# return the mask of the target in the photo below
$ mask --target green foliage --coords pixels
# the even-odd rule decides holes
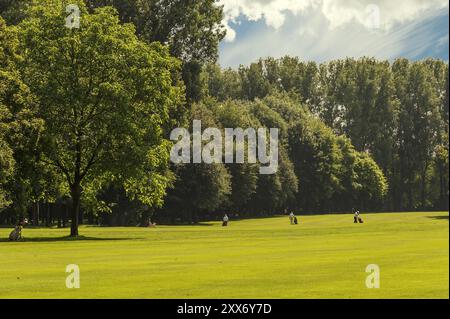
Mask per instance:
[[[9,193],[5,186],[13,174],[15,162],[13,158],[13,153],[11,148],[7,142],[6,139],[9,129],[9,124],[5,121],[10,117],[10,113],[8,109],[4,104],[6,90],[8,90],[8,87],[5,82],[4,78],[9,75],[2,69],[6,69],[9,63],[8,51],[11,51],[12,47],[11,43],[9,43],[10,36],[6,29],[6,24],[0,15],[0,96],[0,209],[2,209],[10,204]]]
[[[8,24],[17,24],[25,18],[25,13],[26,9],[34,0],[2,0],[0,3],[0,15],[5,19]]]
[[[231,212],[238,212],[244,215],[247,211],[249,202],[256,192],[259,174],[258,165],[253,163],[248,163],[248,156],[245,156],[244,163],[240,164],[236,163],[229,164],[225,164],[231,176],[231,193],[227,209]],[[230,100],[224,103],[217,103],[212,100],[210,108],[223,128],[242,128],[243,130],[258,127],[260,124],[250,111],[250,107],[248,103]],[[248,148],[248,141],[244,140],[244,149]],[[233,155],[235,159],[236,154],[235,141],[234,142],[234,151]]]
[[[439,116],[438,101],[436,92],[433,88],[432,75],[422,63],[409,64],[407,60],[397,60],[393,66],[395,81],[397,87],[396,96],[400,102],[398,113],[398,129],[397,133],[398,149],[398,158],[402,183],[400,187],[405,190],[403,196],[399,198],[401,206],[411,207],[422,206],[426,206],[426,176],[428,169],[431,164],[436,141],[436,137],[439,133]]]
[[[13,154],[12,150],[6,141],[5,135],[7,130],[6,125],[3,123],[6,111],[4,107],[3,108],[0,103],[0,209],[4,208],[11,204],[11,202],[8,197],[10,195],[5,187],[6,184],[10,179],[14,172],[14,167],[15,163],[13,158]]]
[[[19,52],[19,42],[16,28],[11,27],[7,28],[0,16],[0,103],[1,115],[0,124],[2,128],[3,159],[4,163],[2,172],[3,176],[10,174],[11,162],[6,160],[8,154],[12,155],[15,168],[14,173],[3,188],[6,188],[13,203],[11,209],[14,215],[24,215],[29,202],[41,198],[47,198],[55,187],[54,180],[50,179],[51,172],[38,163],[39,148],[38,143],[43,127],[43,121],[36,116],[36,106],[35,99],[28,88],[21,79],[21,75],[16,65],[21,62],[22,58]]]
[[[285,57],[280,59],[261,59],[247,67],[241,66],[238,71],[222,70],[216,66],[209,66],[204,69],[204,95],[210,95],[222,101],[229,99],[249,99],[262,98],[272,95],[276,92],[285,92],[294,100],[302,103],[303,107],[283,108],[279,111],[286,121],[293,123],[303,115],[291,111],[296,108],[302,113],[306,107],[336,134],[348,137],[358,152],[368,152],[382,170],[388,181],[390,186],[383,206],[387,209],[448,208],[448,178],[441,164],[437,168],[435,147],[448,145],[448,63],[438,60],[429,59],[412,63],[402,58],[392,63],[369,58],[336,60],[318,65],[312,62],[303,62],[297,58]],[[333,175],[342,179],[345,168],[338,169],[336,175],[325,167],[309,167],[327,171],[328,178],[320,182],[328,185],[339,193],[341,186],[333,182]],[[291,148],[302,136],[298,135],[289,144]],[[334,197],[333,202],[340,201],[344,204],[343,196]],[[329,156],[333,157],[333,148],[328,147]],[[300,158],[300,153],[292,157],[294,162]],[[324,198],[329,198],[330,192],[325,191]],[[309,166],[314,157],[310,157],[307,161]],[[311,199],[316,202],[320,201],[324,206],[326,201]],[[351,176],[349,168],[346,175]],[[302,125],[298,130],[305,130]],[[300,179],[300,185],[305,182]]]
[[[210,95],[221,101],[225,101],[229,99],[237,100],[242,98],[242,80],[239,74],[233,70],[229,68],[229,69],[222,70],[219,65],[213,64],[207,64],[204,69],[204,72],[202,72],[201,77],[203,88],[202,96],[206,96]]]
[[[207,164],[203,163],[195,164],[175,164],[174,171],[177,177],[173,189],[170,190],[165,203],[164,212],[167,218],[172,218],[173,222],[177,218],[190,222],[197,222],[202,215],[214,211],[222,206],[227,204],[231,190],[231,177],[225,165],[221,163]],[[218,125],[212,112],[204,104],[195,104],[191,112],[191,120],[202,120],[202,127],[217,127]]]
[[[225,35],[224,28],[221,24],[222,18],[222,8],[218,6],[216,0],[132,0],[95,0],[87,2],[90,7],[114,6],[119,12],[122,22],[134,23],[138,34],[149,43],[153,42],[168,43],[171,54],[186,62],[196,61],[201,62],[215,62],[218,55],[218,45]]]
[[[219,42],[223,39],[222,8],[216,0],[71,0],[5,0],[0,3],[0,13],[11,27],[0,16],[0,209],[4,208],[1,217],[13,218],[33,212],[35,223],[39,221],[39,207],[71,203],[72,235],[76,235],[80,208],[87,216],[115,224],[146,223],[155,212],[157,218],[192,222],[214,217],[225,212],[242,216],[278,214],[290,210],[313,212],[324,211],[348,211],[353,207],[370,210],[381,208],[399,210],[425,208],[448,209],[448,134],[448,63],[432,59],[414,62],[402,58],[392,63],[369,58],[335,60],[319,65],[293,57],[267,58],[237,69],[222,69],[216,64]],[[279,128],[279,168],[274,175],[259,175],[259,163],[227,164],[168,165],[171,143],[167,138],[174,127],[184,127],[194,119],[203,121],[203,127],[234,128]],[[66,5],[74,3],[81,7],[81,25],[79,29],[65,28]]]
[[[251,210],[255,214],[265,214],[270,215],[291,207],[294,202],[298,189],[298,178],[295,174],[294,170],[294,166],[289,157],[288,152],[288,125],[280,114],[270,108],[266,100],[257,100],[250,105],[251,112],[256,119],[261,123],[258,127],[275,128],[279,128],[279,166],[276,174],[270,175],[263,175],[259,176],[257,190],[251,201]]]
[[[168,45],[171,55],[180,59],[183,63],[183,79],[186,86],[187,100],[192,103],[200,100],[201,87],[200,80],[201,67],[205,63],[216,62],[218,55],[218,45],[225,35],[225,30],[222,21],[223,16],[222,7],[218,5],[217,0],[94,0],[86,2],[90,8],[106,6],[114,6],[120,14],[121,21],[135,24],[138,36],[148,43],[157,42]]]
[[[363,209],[374,209],[382,204],[387,191],[387,183],[383,172],[368,154],[356,150],[347,137],[338,136],[298,102],[295,94],[276,93],[261,99],[250,101],[236,101],[230,100],[222,102],[209,98],[204,99],[204,103],[195,106],[192,112],[192,119],[202,119],[202,127],[237,128],[279,128],[279,167],[275,175],[260,175],[258,169],[259,164],[225,164],[227,173],[220,171],[210,172],[218,168],[202,164],[177,166],[177,173],[179,178],[169,196],[161,216],[168,215],[175,217],[187,216],[187,220],[195,220],[209,217],[219,209],[218,213],[227,212],[241,216],[256,215],[273,215],[287,210],[316,211],[350,210],[354,204]],[[211,190],[217,191],[226,175],[230,175],[231,185],[230,194],[222,202]],[[215,179],[207,179],[214,174],[218,175]]]
[[[65,6],[57,1],[48,1],[44,4],[33,6],[25,20],[19,25],[21,43],[24,61],[20,64],[24,81],[38,98],[38,116],[45,120],[45,130],[42,137],[44,162],[55,167],[59,174],[64,177],[74,203],[73,219],[77,212],[81,194],[91,189],[91,181],[101,178],[107,174],[114,182],[125,184],[128,194],[150,205],[159,206],[169,179],[167,174],[168,164],[168,143],[164,140],[162,128],[169,120],[169,108],[181,102],[182,87],[173,86],[173,75],[179,68],[179,62],[170,56],[166,48],[157,43],[148,45],[138,39],[133,24],[120,25],[116,11],[109,7],[98,9],[92,14],[88,13],[83,3],[78,2],[82,15],[81,27],[77,29],[65,28]],[[76,230],[72,228],[72,234],[76,236]]]
[[[370,207],[370,203],[378,203],[383,199],[387,192],[388,186],[386,179],[382,172],[373,159],[365,153],[359,153],[354,164],[354,190],[356,193],[356,197],[360,199],[361,207]]]

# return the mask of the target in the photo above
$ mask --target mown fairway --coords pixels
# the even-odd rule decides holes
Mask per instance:
[[[69,229],[24,229],[25,242],[12,243],[5,241],[11,229],[0,228],[0,298],[449,298],[449,224],[448,213],[430,213],[364,214],[365,224],[352,224],[352,215],[337,215],[300,217],[300,225],[290,226],[287,217],[232,222],[229,228],[223,228],[217,223],[194,226],[160,226],[154,229],[81,227],[80,232],[86,238],[77,241],[65,240]],[[367,289],[365,285],[367,264],[378,264],[381,269],[381,289]],[[81,289],[67,289],[65,285],[67,264],[78,264],[81,271]]]

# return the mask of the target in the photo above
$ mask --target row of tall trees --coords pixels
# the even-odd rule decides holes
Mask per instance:
[[[289,92],[296,95],[296,101],[304,105],[338,135],[343,135],[349,138],[357,151],[364,152],[370,155],[382,169],[389,182],[389,193],[383,206],[387,210],[448,209],[449,196],[448,155],[448,116],[448,64],[440,60],[431,59],[415,62],[400,58],[392,63],[369,58],[337,60],[321,64],[301,61],[297,58],[285,57],[280,59],[269,58],[260,60],[247,67],[242,66],[237,70],[228,69],[222,70],[216,64],[206,67],[202,77],[204,85],[204,94],[213,96],[220,101],[232,99],[258,100],[276,92]]]
[[[210,217],[216,212],[227,212],[244,216],[268,216],[292,210],[310,212],[350,211],[352,207],[360,207],[364,209],[375,209],[381,207],[388,188],[386,180],[381,170],[367,153],[357,151],[345,136],[338,136],[319,119],[315,117],[292,96],[286,93],[276,93],[254,101],[229,100],[221,102],[214,99],[206,99],[201,103],[195,105],[191,114],[192,119],[201,119],[205,126],[225,128],[279,128],[279,167],[275,175],[260,175],[258,164],[250,164],[247,159],[244,164],[217,164],[213,165],[197,164],[184,164],[176,166],[177,179],[173,189],[169,190],[164,208],[157,212],[163,217],[190,221]]]
[[[159,222],[196,222],[203,219],[214,219],[226,212],[241,216],[272,215],[292,210],[307,212],[350,211],[352,207],[370,210],[395,209],[440,208],[448,201],[448,64],[435,60],[413,63],[403,59],[391,64],[370,59],[334,61],[321,65],[302,62],[296,58],[266,59],[237,70],[221,69],[216,63],[219,43],[224,36],[221,7],[213,0],[149,0],[143,1],[113,0],[71,1],[49,0],[18,0],[0,2],[0,223],[13,223],[20,217],[29,217],[36,224],[65,226],[71,223],[71,236],[78,236],[78,222],[98,223],[108,225],[146,225],[151,217]],[[190,127],[193,120],[202,120],[202,127],[233,128],[279,128],[279,165],[276,174],[260,175],[258,163],[226,164],[173,164],[169,162],[171,130],[176,127]],[[75,3],[80,7],[81,28],[66,28],[66,5]]]

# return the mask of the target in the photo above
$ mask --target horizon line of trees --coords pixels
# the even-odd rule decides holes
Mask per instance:
[[[318,64],[291,57],[263,59],[237,70],[223,69],[216,63],[219,43],[225,34],[221,27],[222,10],[214,0],[118,1],[114,0],[76,1],[82,13],[80,30],[65,28],[65,2],[53,0],[19,0],[2,2],[0,8],[0,224],[10,224],[26,216],[37,225],[71,226],[71,236],[78,236],[78,223],[110,225],[147,225],[150,220],[169,223],[192,223],[207,219],[218,219],[224,212],[241,217],[270,216],[291,211],[312,213],[360,210],[391,210],[448,209],[448,63],[434,59],[412,62],[401,58],[392,63],[371,58],[344,59]],[[280,128],[279,167],[277,174],[260,176],[258,164],[171,164],[169,160],[171,130],[176,127],[189,127],[194,119],[201,120],[205,127],[232,128]]]
[[[367,57],[342,59],[320,64],[302,61],[298,58],[287,56],[279,59],[270,58],[262,59],[248,66],[241,66],[238,70],[222,69],[216,65],[208,65],[203,75],[207,95],[215,96],[220,102],[229,99],[257,100],[278,92],[285,92],[294,96],[297,103],[305,107],[338,135],[343,135],[349,138],[357,151],[369,154],[382,170],[389,183],[389,191],[382,206],[383,210],[413,210],[428,209],[448,210],[449,198],[448,152],[449,148],[449,105],[448,84],[449,72],[448,63],[441,60],[428,58],[420,61],[412,61],[402,58],[389,62]]]

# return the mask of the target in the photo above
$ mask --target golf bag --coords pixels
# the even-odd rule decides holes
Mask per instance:
[[[10,233],[9,238],[10,241],[18,241],[22,239],[22,227],[20,226],[16,226],[14,230]]]

